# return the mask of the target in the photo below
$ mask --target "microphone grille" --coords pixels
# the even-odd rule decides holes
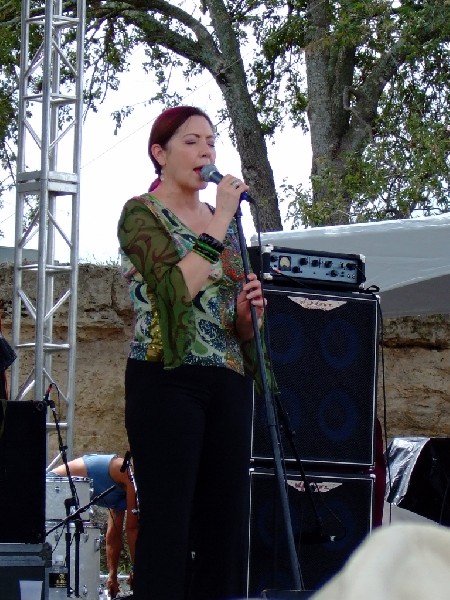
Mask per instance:
[[[203,181],[208,182],[213,181],[213,179],[211,179],[212,174],[217,171],[217,167],[213,164],[207,164],[209,165],[205,165],[201,168],[200,175]]]

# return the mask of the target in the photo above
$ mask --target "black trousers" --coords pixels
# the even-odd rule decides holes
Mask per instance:
[[[239,598],[245,596],[245,579],[248,530],[250,443],[252,411],[252,384],[250,379],[225,368],[186,366],[164,371],[161,364],[129,359],[126,372],[126,425],[133,461],[140,508],[140,521],[134,569],[134,600],[222,600]]]

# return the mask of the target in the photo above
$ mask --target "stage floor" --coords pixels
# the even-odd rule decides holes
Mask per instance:
[[[424,523],[435,523],[435,522],[427,518],[392,504],[386,502],[384,503],[383,522],[383,526],[388,525],[399,523],[409,522]]]

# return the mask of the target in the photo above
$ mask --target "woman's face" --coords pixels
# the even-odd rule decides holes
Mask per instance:
[[[179,128],[168,142],[165,149],[156,144],[152,148],[155,157],[164,170],[164,181],[173,183],[182,188],[192,190],[204,189],[207,184],[200,177],[201,168],[208,164],[214,164],[216,155],[215,148],[215,138],[213,130],[207,119],[197,114],[187,119]]]

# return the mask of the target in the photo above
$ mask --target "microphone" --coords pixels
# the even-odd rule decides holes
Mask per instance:
[[[217,167],[213,164],[210,164],[203,166],[200,172],[200,176],[204,182],[212,182],[218,184],[222,180],[223,176],[217,169]],[[246,192],[242,192],[239,200],[246,200],[247,202],[255,204],[255,200]]]
[[[49,400],[50,393],[53,387],[53,383],[50,383],[44,396],[43,401],[46,405],[50,405],[51,407],[52,402],[50,401]]]

